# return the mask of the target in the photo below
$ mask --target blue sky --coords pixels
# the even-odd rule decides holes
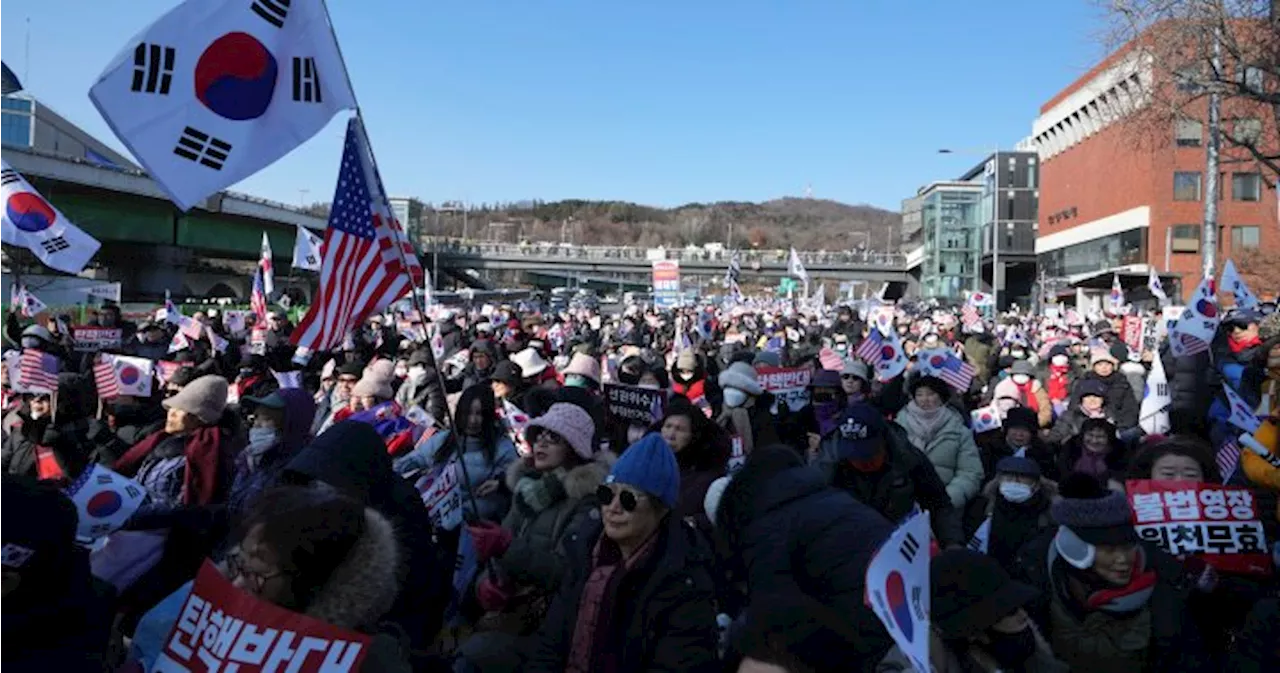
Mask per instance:
[[[810,184],[815,196],[896,209],[921,183],[954,176],[978,161],[976,148],[1011,145],[1028,134],[1039,105],[1090,68],[1104,53],[1097,40],[1102,20],[1089,0],[977,0],[330,0],[330,10],[389,192],[428,200],[617,199],[667,206],[694,201],[761,200],[803,193]],[[176,0],[5,0],[1,24],[3,57],[32,93],[64,115],[122,150],[88,100],[87,91],[113,55]],[[297,151],[234,189],[291,203],[330,199],[341,151],[343,121],[339,119]],[[972,156],[940,156],[938,147],[975,148]],[[26,19],[30,20],[30,64],[24,57]]]

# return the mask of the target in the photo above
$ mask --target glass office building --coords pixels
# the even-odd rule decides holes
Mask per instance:
[[[919,195],[924,252],[921,273],[922,296],[954,301],[963,300],[966,292],[980,290],[981,239],[981,205],[983,193],[982,185],[966,182],[936,182],[922,189]]]
[[[29,98],[14,96],[3,96],[0,108],[0,134],[4,144],[19,147],[31,147],[35,131],[34,112],[34,102]]]

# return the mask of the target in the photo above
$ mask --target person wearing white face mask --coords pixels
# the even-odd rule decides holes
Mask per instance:
[[[772,394],[765,390],[758,380],[756,369],[744,362],[736,362],[720,373],[717,381],[723,391],[723,408],[715,421],[734,438],[735,449],[740,445],[743,455],[749,455],[754,447],[768,446],[779,442],[775,421],[770,412],[774,399]]]
[[[985,540],[979,532],[970,546],[984,550],[1010,572],[1016,571],[1016,556],[1021,547],[1055,525],[1049,511],[1051,503],[1057,499],[1056,483],[1042,478],[1041,466],[1028,457],[1008,456],[997,462],[995,470],[995,477],[984,489],[983,494],[987,501],[987,522],[981,527],[986,530]]]
[[[436,370],[433,366],[433,358],[429,348],[419,348],[409,355],[405,378],[395,395],[395,400],[405,409],[416,407],[420,408],[432,415],[436,420],[444,420],[446,413],[446,393],[440,382]]]
[[[302,389],[283,388],[263,397],[245,397],[241,403],[252,406],[252,425],[249,430],[247,444],[235,458],[235,472],[227,499],[228,509],[235,514],[246,512],[256,497],[263,491],[280,484],[280,474],[290,459],[311,439],[310,426],[315,413],[315,403],[311,395]]]
[[[1004,377],[995,385],[993,399],[1002,405],[1002,411],[1008,411],[1007,406],[1012,402],[1019,406],[1028,408],[1037,414],[1038,427],[1048,427],[1053,422],[1053,410],[1050,398],[1045,388],[1034,376],[1035,371],[1033,365],[1028,360],[1016,360],[1009,369],[1009,375]]]

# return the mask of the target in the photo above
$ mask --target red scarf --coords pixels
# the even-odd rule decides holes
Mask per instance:
[[[1245,339],[1238,339],[1233,336],[1228,336],[1227,344],[1231,352],[1238,355],[1247,349],[1257,346],[1261,344],[1261,338],[1257,335],[1253,335]]]
[[[1038,401],[1033,391],[1033,387],[1035,383],[1035,379],[1030,379],[1024,384],[1018,384],[1015,379],[1012,383],[1017,387],[1021,401],[1026,407],[1038,413],[1039,412]]]
[[[683,395],[691,401],[704,397],[705,393],[705,379],[699,379],[691,383],[686,384],[673,380],[672,385],[673,392]]]
[[[567,673],[586,673],[593,670],[613,671],[618,669],[617,653],[600,650],[614,625],[612,621],[613,615],[610,611],[601,609],[606,602],[613,599],[622,578],[652,552],[661,531],[657,531],[628,558],[624,560],[616,544],[608,540],[602,532],[592,552],[592,569],[584,585],[580,599],[577,619],[575,623],[566,668]]]
[[[1047,389],[1050,399],[1055,401],[1067,399],[1069,396],[1069,378],[1068,373],[1070,368],[1070,364],[1061,366],[1050,364],[1050,373],[1047,385]]]
[[[216,426],[205,426],[192,431],[186,438],[184,453],[186,464],[183,477],[183,505],[207,505],[213,503],[219,495],[221,469],[220,450],[223,444],[222,431]],[[141,440],[116,461],[112,469],[126,476],[134,476],[144,460],[160,442],[170,436],[162,430]]]

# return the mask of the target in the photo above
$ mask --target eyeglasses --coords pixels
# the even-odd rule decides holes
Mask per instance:
[[[639,504],[640,499],[648,497],[625,489],[619,489],[616,494],[620,505],[625,512],[634,512]],[[607,485],[602,485],[597,488],[596,494],[600,507],[605,507],[611,505],[615,498],[615,492]]]
[[[274,578],[285,575],[283,571],[278,571],[271,573],[262,573],[251,569],[245,564],[241,550],[237,548],[226,557],[225,563],[231,579],[244,578],[251,584],[255,592],[261,593],[266,582]]]

